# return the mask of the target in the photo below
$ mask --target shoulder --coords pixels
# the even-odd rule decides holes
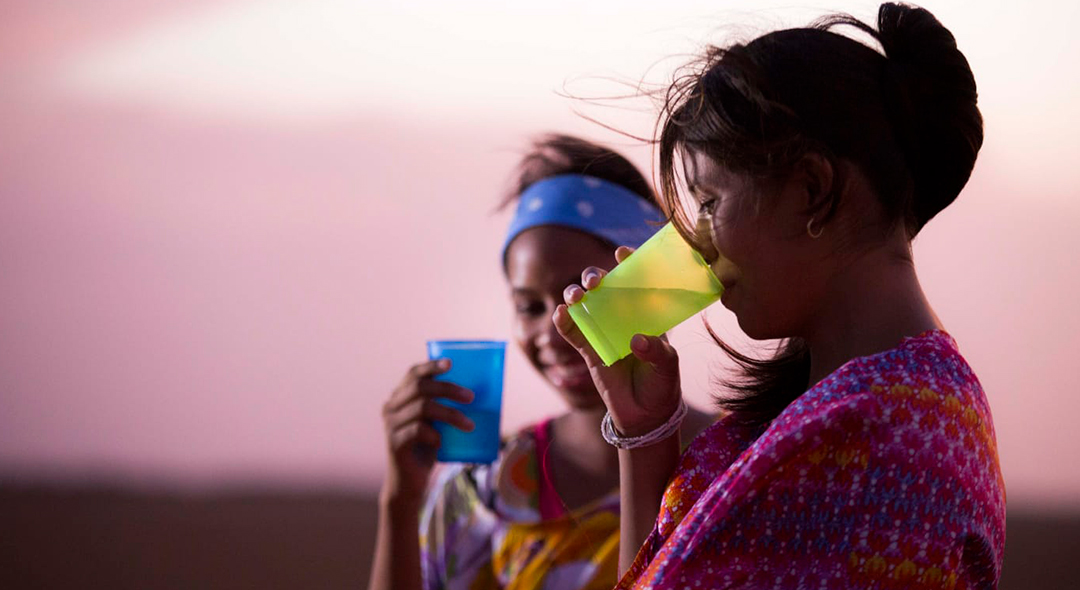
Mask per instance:
[[[962,529],[976,532],[1000,550],[1003,542],[1004,518],[1004,490],[991,415],[981,385],[948,333],[933,331],[904,341],[901,345],[884,353],[856,359],[812,389],[781,414],[755,447],[756,473],[766,484],[787,488],[788,484],[828,489],[831,497],[858,496],[902,520],[917,509],[921,515],[937,515],[934,525],[953,527],[949,532],[959,535]]]
[[[721,416],[715,411],[709,412],[701,410],[692,406],[689,406],[687,415],[680,428],[680,434],[685,448],[694,440],[697,435],[701,433],[720,420]]]
[[[987,469],[997,464],[996,446],[990,409],[980,382],[960,352],[954,340],[943,331],[935,330],[905,340],[897,347],[875,355],[854,359],[794,402],[777,420],[775,425],[780,435],[838,431],[848,436],[857,435],[878,439],[877,452],[899,449],[911,456],[932,449],[944,458],[965,455],[977,456]]]
[[[729,493],[748,492],[771,481],[784,481],[791,475],[833,477],[835,468],[855,476],[851,469],[864,469],[871,478],[880,471],[914,478],[930,472],[938,474],[936,481],[969,481],[988,502],[996,489],[1003,489],[988,409],[980,385],[947,333],[936,331],[905,340],[898,347],[874,355],[853,359],[791,403],[728,469],[726,486]]]
[[[758,433],[741,426],[731,415],[717,419],[709,417],[709,423],[687,445],[665,490],[656,526],[657,534],[666,537],[683,519],[691,508],[704,493],[751,444]]]
[[[981,423],[978,407],[982,391],[949,337],[941,333],[910,339],[895,349],[851,361],[797,399],[711,483],[668,538],[655,567],[663,569],[701,549],[709,567],[736,564],[729,558],[747,551],[787,552],[791,557],[842,558],[830,567],[843,574],[849,566],[857,570],[900,541],[903,552],[915,546],[912,559],[926,561],[926,567],[955,566],[969,538],[984,541],[989,559],[1000,565],[1004,528],[1004,496],[989,423]],[[709,444],[731,449],[732,432],[723,421],[701,434],[688,451],[703,456]],[[945,554],[918,557],[918,549],[931,542]]]
[[[924,413],[933,410],[938,401],[952,406],[974,405],[981,411],[987,407],[981,386],[970,367],[959,353],[955,341],[943,331],[934,330],[905,340],[897,347],[880,353],[851,360],[798,398],[775,419],[769,430],[795,434],[821,427],[848,429],[856,422],[862,422],[871,427],[896,425],[895,412],[902,409]]]

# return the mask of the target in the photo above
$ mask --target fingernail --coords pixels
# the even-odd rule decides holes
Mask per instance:
[[[647,352],[649,348],[649,341],[644,335],[640,334],[635,334],[632,338],[631,346],[640,352]]]
[[[587,272],[584,278],[585,283],[586,282],[591,282],[597,278],[599,278],[598,277],[597,273],[593,272]]]
[[[450,368],[450,360],[448,359],[440,359],[437,364],[437,365],[439,369],[446,370]]]

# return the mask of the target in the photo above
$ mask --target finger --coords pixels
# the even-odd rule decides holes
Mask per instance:
[[[391,447],[396,450],[405,448],[419,444],[432,448],[438,448],[441,443],[441,435],[431,424],[423,422],[412,422],[393,432],[391,436]]]
[[[450,382],[438,381],[428,378],[424,378],[417,382],[409,382],[401,387],[384,405],[383,409],[384,415],[396,412],[421,398],[443,398],[462,403],[470,403],[475,396],[472,391]]]
[[[636,334],[631,340],[630,346],[633,353],[638,359],[652,365],[657,374],[666,377],[678,378],[679,372],[678,355],[675,349],[663,338]]]
[[[578,285],[570,285],[564,289],[563,295],[566,305],[573,305],[582,299],[585,294],[585,290]]]
[[[420,397],[431,398],[442,398],[465,404],[471,403],[475,396],[471,390],[453,383],[428,379],[424,379],[417,384],[418,393]]]
[[[414,399],[409,403],[397,408],[390,408],[389,405],[384,409],[384,423],[387,432],[392,434],[398,430],[414,422],[420,421],[423,411],[422,406],[424,402],[418,399]]]
[[[422,379],[436,376],[449,370],[452,365],[451,359],[435,359],[414,365],[406,372],[406,376],[398,387],[392,394],[384,406],[384,412],[395,409],[414,399],[416,391],[415,384]]]
[[[627,246],[621,246],[615,250],[615,256],[617,263],[621,263],[629,257],[635,250],[634,248]]]
[[[434,399],[419,398],[410,403],[387,415],[385,421],[388,431],[395,431],[415,422],[427,422],[438,420],[457,426],[466,432],[472,429],[472,422],[459,410],[440,403]]]
[[[444,373],[450,369],[452,363],[450,359],[436,359],[417,364],[411,367],[408,372],[408,379],[417,380],[438,375]]]
[[[438,454],[438,449],[441,444],[441,438],[439,444],[433,444],[418,442],[412,446],[412,453],[414,458],[419,462],[430,467],[437,460]]]
[[[558,305],[554,314],[552,320],[559,334],[581,354],[589,368],[603,366],[603,362],[582,333],[570,315],[566,305]]]
[[[607,271],[598,267],[587,267],[582,273],[582,280],[581,284],[586,290],[596,288],[600,283],[602,279],[607,273]]]
[[[438,421],[443,422],[455,427],[464,432],[471,432],[475,427],[474,422],[470,419],[461,411],[455,408],[450,407],[433,400],[427,400],[423,403],[421,418],[428,421]]]

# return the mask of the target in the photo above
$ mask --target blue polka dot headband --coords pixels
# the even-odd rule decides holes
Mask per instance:
[[[539,226],[555,225],[580,230],[603,239],[615,245],[638,247],[656,232],[665,218],[658,208],[623,186],[590,176],[570,174],[546,178],[531,185],[521,194],[515,215],[510,224],[502,250],[502,259],[505,266],[507,251],[512,241],[525,230]]]

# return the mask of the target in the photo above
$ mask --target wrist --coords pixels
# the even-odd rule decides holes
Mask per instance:
[[[678,434],[682,423],[688,412],[688,407],[680,397],[678,404],[672,412],[666,416],[666,420],[651,428],[641,428],[640,432],[636,430],[631,433],[626,433],[616,426],[610,413],[605,416],[601,425],[601,432],[604,438],[608,443],[621,449],[633,449],[652,445],[668,439]]]
[[[677,409],[664,413],[658,420],[654,419],[647,422],[643,422],[625,426],[618,423],[613,416],[610,420],[616,436],[627,438],[633,438],[642,436],[654,431],[664,426],[669,417],[673,415]]]
[[[627,469],[631,472],[641,464],[652,465],[659,460],[665,464],[670,460],[676,462],[682,451],[681,434],[677,432],[672,435],[648,445],[625,448],[617,448],[620,464],[620,470]]]
[[[391,478],[386,481],[380,490],[379,499],[380,508],[388,512],[396,514],[407,514],[416,513],[422,504],[425,490],[413,490],[393,482]]]

